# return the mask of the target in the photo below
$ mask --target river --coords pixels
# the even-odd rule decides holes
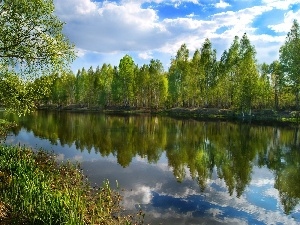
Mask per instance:
[[[129,211],[135,211],[142,209],[145,213],[145,224],[296,224],[300,224],[300,136],[299,127],[267,126],[219,121],[210,122],[191,120],[180,120],[166,117],[143,115],[113,115],[93,113],[41,112],[36,112],[24,117],[19,117],[12,115],[6,117],[10,120],[16,122],[20,125],[11,132],[7,138],[6,143],[26,145],[36,149],[42,148],[55,153],[60,160],[70,160],[80,162],[84,172],[88,177],[92,185],[101,185],[104,179],[108,179],[113,187],[117,187],[116,180],[124,197],[123,202],[125,208]]]

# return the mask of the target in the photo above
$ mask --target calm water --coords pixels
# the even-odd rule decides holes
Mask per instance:
[[[113,186],[117,179],[119,184],[124,190],[124,204],[127,209],[132,210],[143,209],[146,214],[146,221],[152,224],[300,224],[300,133],[298,128],[259,126],[244,124],[235,124],[227,122],[203,122],[191,120],[179,120],[163,117],[137,116],[119,116],[92,114],[66,113],[50,113],[40,112],[21,118],[11,116],[10,119],[17,121],[20,125],[7,139],[7,143],[18,143],[53,151],[63,160],[70,159],[80,161],[84,171],[89,177],[92,184],[100,185],[104,179],[109,179]]]

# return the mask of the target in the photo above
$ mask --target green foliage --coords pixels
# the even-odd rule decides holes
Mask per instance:
[[[101,68],[101,70],[98,66],[95,73],[95,79],[94,87],[96,98],[97,98],[96,101],[100,106],[106,106],[110,105],[111,100],[112,96],[112,91],[111,89],[113,77],[113,67],[109,64],[103,64]]]
[[[282,69],[280,62],[278,60],[274,60],[269,66],[269,72],[271,75],[271,84],[273,89],[274,95],[274,105],[275,109],[279,109],[280,107],[280,103],[282,102],[281,97],[282,96],[286,81]]]
[[[63,24],[54,14],[54,4],[52,0],[3,0],[0,4],[0,80],[1,84],[0,95],[6,107],[20,113],[26,113],[31,111],[34,107],[35,96],[31,95],[31,86],[24,83],[27,79],[41,75],[59,71],[65,69],[68,65],[75,57],[74,48],[62,33]],[[17,75],[21,75],[23,80],[16,78]]]
[[[3,0],[0,4],[0,11],[1,15],[0,20],[0,38],[1,42],[0,47],[0,63],[21,73],[31,73],[36,72],[40,74],[44,71],[55,70],[65,67],[74,57],[73,47],[62,33],[63,24],[54,14],[54,5],[53,0]]]
[[[120,211],[120,205],[121,197],[119,193],[111,189],[108,181],[103,182],[103,187],[96,189],[92,189],[86,179],[77,165],[69,163],[61,164],[57,163],[54,156],[43,151],[34,152],[29,149],[21,147],[0,146],[0,177],[1,181],[0,190],[0,200],[5,209],[6,215],[6,219],[11,224],[48,224],[56,225],[67,224],[71,225],[90,224],[131,224],[135,218],[128,216],[121,216]]]
[[[295,103],[296,109],[300,109],[300,76],[299,72],[300,58],[300,28],[299,24],[296,19],[294,21],[292,27],[290,31],[287,35],[285,43],[280,49],[280,61],[283,72],[286,74],[287,80],[287,84],[290,86],[295,97]]]
[[[129,106],[134,104],[135,84],[135,65],[133,60],[131,56],[127,55],[126,55],[120,60],[119,67],[119,75],[120,83],[119,83],[121,91],[121,98],[123,102],[123,106]]]
[[[239,74],[237,80],[237,87],[238,85],[237,92],[236,101],[237,107],[243,111],[247,111],[251,110],[253,106],[253,102],[257,95],[258,79],[258,70],[256,64],[255,56],[256,52],[253,46],[251,46],[250,41],[245,33],[240,41],[240,45],[239,56],[240,57]]]
[[[9,111],[18,113],[20,115],[31,111],[34,107],[35,109],[35,101],[37,96],[34,95],[33,87],[28,83],[27,83],[21,79],[20,78],[20,77],[13,73],[6,73],[1,75],[0,76],[0,100],[2,103],[8,110]]]
[[[149,70],[149,76],[150,74],[149,83],[149,90],[150,92],[148,96],[148,98],[150,94],[150,107],[159,108],[163,107],[165,102],[166,102],[168,94],[168,81],[164,73],[162,63],[158,60],[152,60],[150,61]]]
[[[183,44],[177,52],[175,59],[172,59],[168,77],[169,83],[168,81],[169,87],[169,95],[170,99],[169,101],[172,107],[173,106],[184,106],[185,104],[185,94],[189,87],[187,85],[186,87],[187,79],[187,78],[189,74],[189,51],[187,48],[186,44]]]
[[[16,124],[15,123],[6,121],[7,120],[0,119],[0,142],[5,139],[7,134],[10,130],[11,128],[16,126]]]

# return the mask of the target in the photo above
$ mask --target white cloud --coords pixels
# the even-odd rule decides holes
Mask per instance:
[[[95,11],[97,7],[95,3],[88,0],[81,0],[76,6],[77,13],[78,12],[82,14],[85,14]]]
[[[194,15],[196,14],[192,13],[186,16],[189,18],[192,18],[196,16]]]
[[[256,28],[253,27],[253,21],[259,16],[273,9],[286,9],[300,0],[263,0],[261,5],[245,8],[238,11],[226,11],[212,15],[206,19],[200,19],[193,12],[183,17],[160,19],[158,12],[154,7],[143,8],[142,4],[146,2],[150,3],[169,4],[176,5],[182,7],[184,2],[191,2],[195,4],[200,4],[198,0],[138,0],[134,1],[130,0],[124,0],[117,3],[113,1],[104,1],[101,3],[96,3],[91,0],[55,0],[56,12],[61,19],[66,22],[65,33],[77,47],[78,51],[77,56],[83,58],[89,56],[88,52],[92,52],[100,54],[107,54],[111,53],[136,55],[139,60],[148,60],[155,54],[156,58],[160,54],[164,54],[164,58],[169,61],[179,48],[181,44],[186,43],[191,53],[197,48],[200,48],[205,38],[209,38],[213,43],[217,41],[217,50],[218,54],[228,48],[233,39],[237,35],[241,37],[245,32],[254,44],[258,43],[257,50],[259,58],[263,60],[275,57],[274,52],[275,47],[278,50],[283,40],[283,36],[276,37],[264,34],[255,35]],[[291,24],[292,19],[300,17],[299,12],[293,12],[291,11],[285,14],[285,19],[282,23],[268,26],[276,32],[287,32],[291,28],[286,24]],[[231,5],[224,0],[220,0],[214,7],[225,8]],[[222,33],[216,32],[219,28],[224,28]],[[168,63],[163,62],[165,66]],[[166,54],[170,55],[168,58]]]
[[[152,53],[148,51],[146,52],[142,52],[138,54],[139,58],[144,59],[152,59],[153,57],[152,58]]]
[[[215,4],[215,7],[218,8],[226,8],[232,5],[230,5],[230,4],[222,0],[220,0],[220,2]]]
[[[266,12],[272,10],[272,7],[268,6],[253,6],[253,7],[240,10],[235,12],[233,11],[229,11],[220,13],[213,15],[213,20],[217,22],[215,23],[221,24],[224,26],[232,27],[232,32],[236,31],[236,34],[242,32],[253,31],[254,29],[251,25],[254,20],[257,16],[261,15]]]
[[[273,8],[284,10],[288,10],[290,6],[290,5],[295,4],[299,4],[300,2],[299,0],[262,0],[262,3],[266,5],[271,6]]]
[[[276,32],[281,33],[281,32],[285,32],[285,33],[289,32],[292,26],[294,18],[295,19],[300,18],[300,10],[296,11],[298,12],[288,11],[284,16],[284,21],[282,23],[274,25],[269,25],[268,27]]]
[[[154,2],[152,3],[162,4],[160,3],[171,4],[169,3],[175,4],[173,5],[180,4],[186,2],[190,2],[194,4],[199,5],[199,0],[123,0],[120,2],[124,3],[131,2],[136,2],[141,4],[146,2],[150,3]]]
[[[62,1],[58,0],[54,0],[55,4],[55,7],[56,11],[60,16],[65,18],[68,15],[75,15],[80,14],[78,15],[88,14],[96,11],[97,9],[97,5],[93,1],[87,0],[66,0]]]
[[[57,14],[68,24],[65,27],[65,32],[75,44],[78,48],[90,51],[102,52],[147,50],[161,47],[165,38],[169,35],[164,26],[157,21],[158,19],[156,12],[152,9],[143,9],[136,3],[129,2],[122,5],[112,2],[105,2],[101,5],[97,6],[97,10],[90,11],[90,13],[83,14],[69,9],[76,9],[80,4],[80,0],[72,1],[68,0],[64,1],[60,1],[56,0],[57,10]]]

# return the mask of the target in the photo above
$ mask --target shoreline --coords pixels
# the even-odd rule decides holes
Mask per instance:
[[[184,119],[206,120],[213,121],[220,120],[225,121],[254,123],[265,124],[300,125],[300,111],[287,110],[277,111],[272,109],[268,109],[252,110],[251,115],[244,113],[231,109],[205,108],[184,108],[156,109],[141,108],[129,107],[111,107],[107,108],[99,107],[90,107],[78,105],[69,105],[64,107],[60,106],[52,105],[39,107],[38,106],[37,110],[46,111],[60,111],[64,112],[85,113],[101,113],[121,115],[139,115],[143,114],[156,115],[168,116],[173,118]]]

